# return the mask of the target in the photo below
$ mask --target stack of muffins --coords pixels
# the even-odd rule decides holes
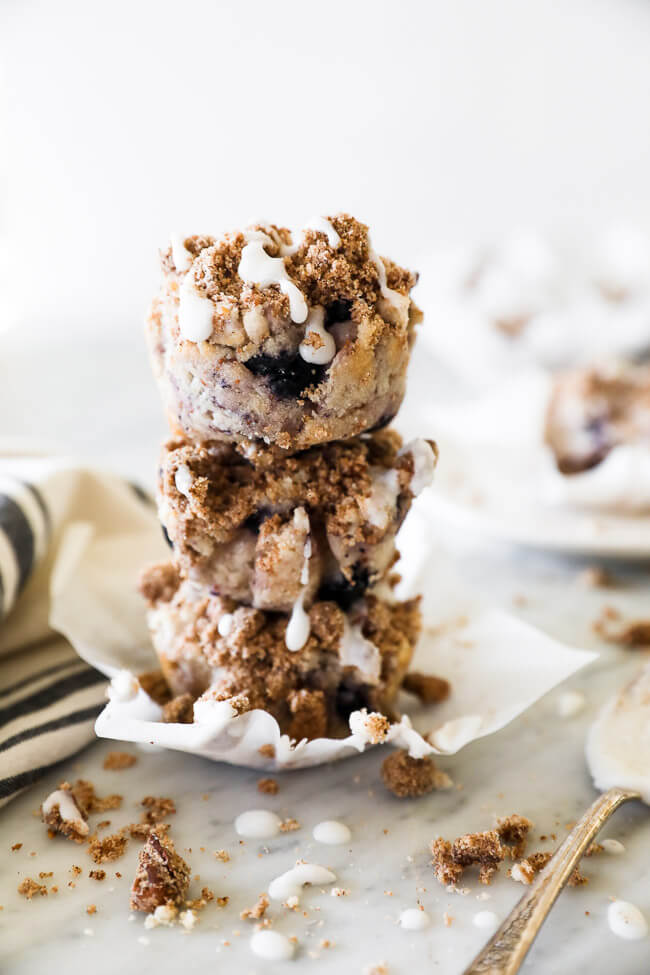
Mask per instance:
[[[395,537],[415,495],[430,482],[435,464],[435,444],[421,439],[403,447],[399,435],[388,427],[403,399],[409,355],[419,314],[409,295],[416,276],[374,253],[366,227],[348,215],[317,219],[298,235],[276,226],[257,226],[223,236],[174,239],[162,256],[163,282],[148,319],[148,334],[154,369],[165,403],[173,438],[163,447],[158,484],[159,515],[172,549],[171,562],[146,569],[141,581],[151,634],[170,693],[184,702],[229,701],[235,714],[258,708],[271,712],[285,734],[296,740],[347,734],[349,714],[364,707],[394,718],[394,702],[409,665],[420,628],[418,599],[402,602],[393,598]]]

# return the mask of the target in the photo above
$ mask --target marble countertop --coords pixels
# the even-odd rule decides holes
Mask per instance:
[[[639,653],[603,644],[590,627],[605,604],[617,607],[626,620],[648,614],[649,569],[614,567],[619,584],[611,589],[590,589],[579,582],[583,561],[490,544],[437,527],[437,540],[471,588],[567,643],[601,651],[598,660],[498,734],[475,743],[439,764],[452,776],[457,788],[412,801],[394,799],[382,786],[379,773],[383,749],[328,767],[278,775],[278,795],[259,795],[256,772],[217,765],[186,754],[144,752],[129,744],[138,764],[121,772],[104,771],[102,760],[115,743],[97,742],[0,811],[0,955],[6,975],[37,975],[85,967],[96,975],[207,969],[251,975],[264,972],[358,972],[384,961],[391,975],[423,972],[460,973],[487,938],[472,922],[477,911],[491,910],[502,920],[524,889],[502,873],[486,888],[468,871],[465,894],[447,892],[433,877],[428,849],[432,838],[489,828],[497,817],[519,812],[535,821],[532,849],[550,847],[538,841],[540,834],[561,836],[595,797],[583,757],[584,733],[604,699],[639,668]],[[149,480],[163,426],[141,348],[131,356],[126,339],[83,344],[73,355],[65,345],[55,345],[36,367],[28,391],[17,379],[31,355],[15,337],[0,336],[0,415],[4,434],[33,434],[38,419],[40,439],[68,443],[80,453]],[[145,931],[141,916],[129,919],[128,894],[138,848],[134,842],[123,859],[107,865],[107,878],[100,883],[87,877],[94,865],[83,848],[61,840],[49,841],[36,813],[40,802],[62,779],[89,778],[99,791],[124,794],[123,809],[107,815],[116,827],[137,819],[137,803],[145,794],[173,796],[178,810],[173,819],[173,837],[200,880],[192,884],[197,894],[204,885],[230,900],[226,907],[207,906],[193,933],[176,928]],[[582,971],[631,975],[647,967],[648,941],[624,942],[610,932],[605,915],[611,897],[630,900],[650,918],[650,895],[646,881],[650,818],[644,806],[632,804],[619,811],[603,833],[625,843],[625,855],[592,857],[585,864],[589,885],[563,892],[522,970],[532,975],[567,975]],[[297,938],[295,959],[271,964],[253,956],[249,944],[253,923],[238,918],[272,879],[301,858],[331,867],[347,896],[332,897],[328,888],[306,888],[299,913],[272,907],[276,929]],[[268,841],[240,841],[232,823],[240,811],[264,807],[300,821],[301,828]],[[348,846],[325,847],[312,840],[312,826],[325,819],[342,820],[353,835]],[[60,893],[26,902],[15,890],[22,877],[50,871]],[[404,931],[396,924],[401,910],[421,903],[433,921],[423,932]],[[568,686],[584,691],[587,706],[574,718],[558,717],[557,698]],[[215,849],[229,850],[230,863],[215,860]],[[84,869],[76,881],[68,870],[74,862]]]

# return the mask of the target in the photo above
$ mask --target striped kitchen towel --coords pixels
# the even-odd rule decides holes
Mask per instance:
[[[0,807],[40,777],[54,764],[76,752],[94,740],[94,722],[105,703],[106,677],[83,661],[65,639],[51,629],[49,621],[50,581],[58,550],[67,528],[75,521],[89,524],[94,536],[104,537],[120,532],[150,528],[155,516],[151,501],[145,493],[113,475],[87,470],[63,461],[4,449],[0,442]]]

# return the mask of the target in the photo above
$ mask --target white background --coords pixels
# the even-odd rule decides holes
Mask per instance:
[[[91,333],[139,332],[144,309],[157,280],[156,252],[169,230],[218,232],[257,216],[295,225],[315,214],[346,208],[371,224],[378,249],[406,263],[439,241],[486,235],[519,226],[588,228],[626,220],[650,226],[650,4],[638,0],[435,0],[292,2],[217,0],[111,0],[1,0],[3,196],[1,234],[4,271],[0,325],[51,335],[56,329],[88,339]]]

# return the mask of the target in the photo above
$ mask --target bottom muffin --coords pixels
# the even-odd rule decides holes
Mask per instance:
[[[349,735],[348,715],[364,707],[394,717],[394,702],[412,657],[420,629],[419,599],[395,603],[368,593],[345,613],[332,601],[315,602],[307,612],[299,606],[290,616],[241,606],[181,578],[171,563],[145,569],[139,586],[149,605],[148,621],[153,643],[172,694],[221,701],[231,701],[238,712],[263,708],[275,717],[282,731],[295,740]]]

